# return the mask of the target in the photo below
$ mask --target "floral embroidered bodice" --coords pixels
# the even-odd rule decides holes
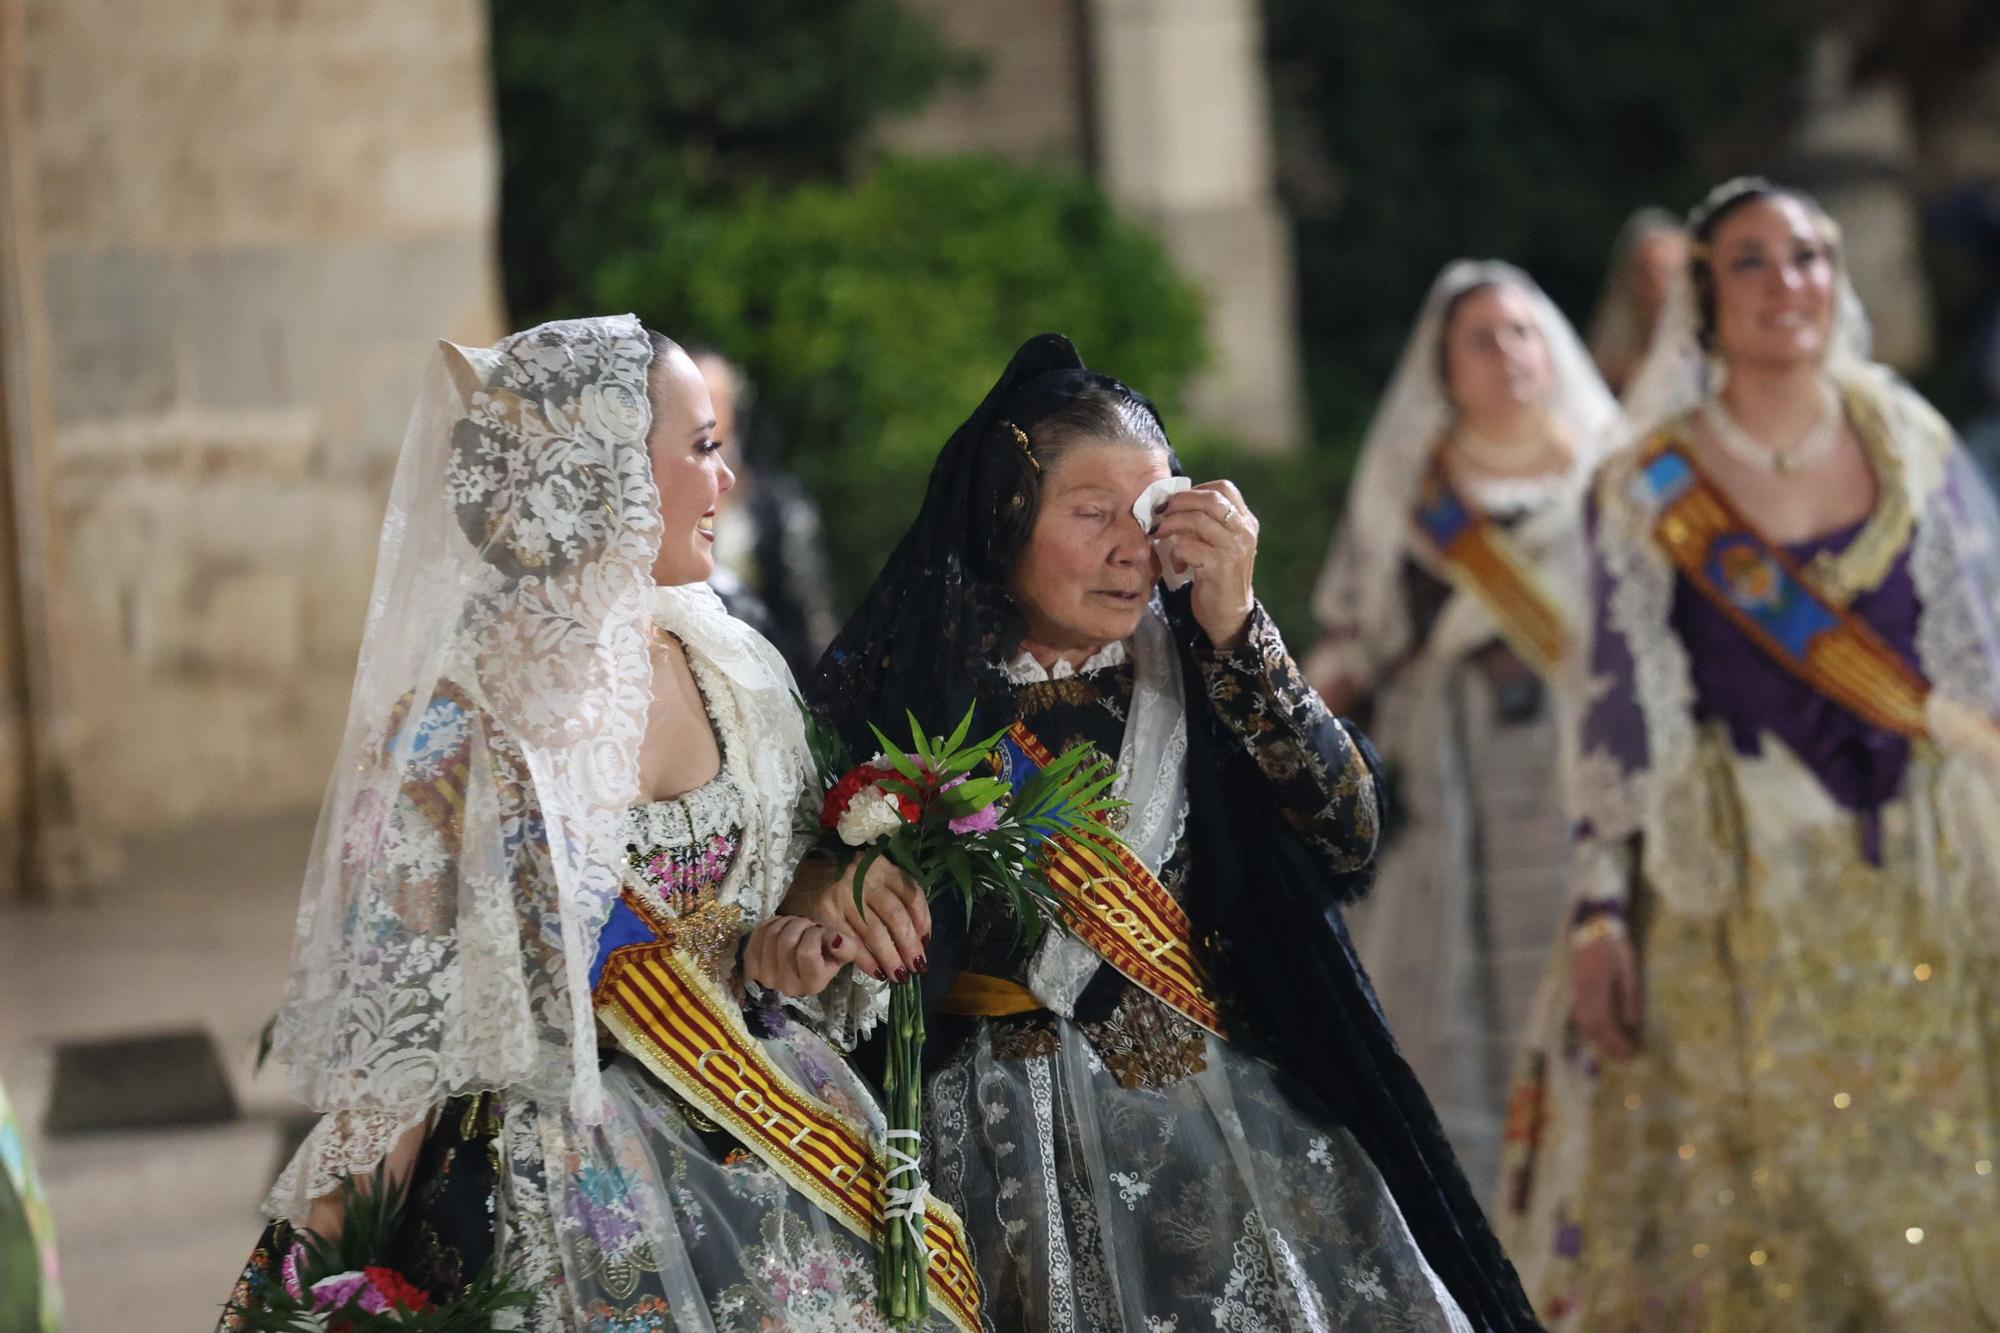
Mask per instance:
[[[736,857],[743,825],[744,793],[727,769],[708,782],[679,796],[634,807],[627,814],[624,827],[626,839],[625,879],[630,886],[675,916],[704,901],[712,901]]]
[[[623,818],[623,893],[601,929],[590,981],[594,991],[612,954],[624,946],[668,940],[719,980],[730,974],[742,933],[750,926],[737,902],[725,900],[724,888],[743,851],[744,834],[752,797],[735,757],[741,753],[741,738],[715,706],[722,687],[705,664],[690,656],[690,664],[709,711],[723,760],[720,772],[706,783],[676,797],[631,806]]]

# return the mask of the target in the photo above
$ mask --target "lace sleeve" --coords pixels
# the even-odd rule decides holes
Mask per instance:
[[[784,1003],[830,1044],[842,1052],[850,1052],[886,1017],[889,995],[888,983],[875,981],[849,963],[818,996],[788,998]]]
[[[370,1174],[408,1130],[427,1123],[438,1108],[429,1107],[409,1112],[338,1111],[322,1116],[279,1176],[262,1205],[265,1216],[305,1229],[315,1200],[336,1190],[345,1179]]]
[[[556,1082],[567,1065],[543,1054],[555,1048],[567,1007],[560,985],[562,952],[545,843],[537,833],[536,806],[520,751],[464,689],[444,685],[418,709],[405,700],[385,723],[378,750],[395,755],[399,786],[366,786],[347,804],[339,847],[326,849],[340,879],[339,898],[318,903],[303,917],[299,948],[316,966],[297,969],[274,1049],[293,1070],[295,1092],[324,1115],[266,1201],[271,1214],[298,1222],[312,1201],[349,1176],[369,1172],[401,1135],[458,1092]],[[501,811],[504,825],[488,828],[467,811]],[[338,1060],[297,1061],[300,1051],[337,1053]]]
[[[1379,798],[1375,776],[1359,745],[1302,675],[1261,603],[1253,608],[1245,641],[1234,650],[1207,649],[1199,663],[1211,709],[1252,761],[1282,819],[1334,873],[1346,875],[1367,865],[1374,855],[1379,825]]]
[[[1634,579],[1620,579],[1604,549],[1600,531],[1604,518],[1596,492],[1585,502],[1584,531],[1589,544],[1587,587],[1591,614],[1581,714],[1567,776],[1570,787],[1567,805],[1574,816],[1572,880],[1573,924],[1604,916],[1623,918],[1637,866],[1635,852],[1644,819],[1640,786],[1651,759],[1645,717],[1639,696],[1639,671],[1625,626],[1634,619],[1622,603],[1645,586]],[[1664,619],[1665,609],[1649,605],[1642,609],[1648,619]]]

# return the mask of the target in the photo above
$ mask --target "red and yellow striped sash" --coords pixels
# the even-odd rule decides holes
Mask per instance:
[[[628,946],[611,953],[596,991],[597,1014],[623,1047],[664,1083],[711,1118],[825,1212],[873,1245],[885,1224],[884,1173],[865,1133],[774,1065],[744,1025],[739,1011],[694,962],[666,942]],[[982,1298],[961,1223],[949,1207],[933,1198],[928,1204],[924,1236],[931,1250],[930,1289],[933,1303],[964,1333],[980,1333]]]
[[[1207,969],[1195,945],[1191,923],[1184,909],[1140,860],[1121,845],[1115,855],[1103,848],[1081,846],[1067,839],[1053,839],[1044,853],[1049,882],[1065,897],[1069,909],[1065,917],[1073,933],[1119,972],[1198,1025],[1219,1036],[1225,1035],[1220,1010],[1212,995]],[[1019,720],[1006,738],[1032,765],[1046,766],[1054,756]]]

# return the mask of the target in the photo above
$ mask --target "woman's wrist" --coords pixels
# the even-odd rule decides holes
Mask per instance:
[[[1622,902],[1610,900],[1586,900],[1577,904],[1572,914],[1569,936],[1569,945],[1572,950],[1579,950],[1606,939],[1628,939],[1630,935],[1625,906]]]
[[[807,854],[795,871],[791,885],[776,909],[775,914],[814,917],[813,903],[839,875],[839,870],[832,858],[823,851],[816,850]]]

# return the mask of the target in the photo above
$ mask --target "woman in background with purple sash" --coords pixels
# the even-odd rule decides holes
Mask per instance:
[[[1602,468],[1591,495],[1593,644],[1575,774],[1577,885],[1566,968],[1551,969],[1515,1095],[1500,1224],[1540,1314],[1553,1326],[1597,1329],[1988,1328],[2000,1319],[2000,1105],[2000,791],[1992,758],[2000,663],[2000,515],[1942,420],[1900,380],[1867,359],[1865,320],[1842,272],[1837,229],[1812,200],[1758,179],[1724,184],[1689,219],[1695,247],[1626,407],[1639,441]]]

